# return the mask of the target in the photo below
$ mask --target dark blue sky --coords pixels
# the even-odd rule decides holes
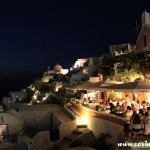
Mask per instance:
[[[16,72],[25,70],[27,72],[40,70],[41,68],[54,65],[56,63],[60,63],[64,67],[70,67],[77,58],[96,56],[100,56],[101,54],[109,52],[109,45],[130,42],[136,43],[135,23],[137,19],[140,26],[140,20],[141,14],[145,9],[150,12],[150,4],[149,0],[103,0],[95,1],[89,0],[82,1],[72,0],[68,1],[40,0],[4,0],[2,3],[0,0],[0,72],[11,72],[13,70]]]

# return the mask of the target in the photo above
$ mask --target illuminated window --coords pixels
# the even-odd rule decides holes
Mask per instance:
[[[9,137],[8,130],[8,124],[0,124],[0,142],[8,141],[8,135]]]

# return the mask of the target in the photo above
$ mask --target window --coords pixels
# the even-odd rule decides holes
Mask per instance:
[[[144,47],[148,46],[147,45],[147,38],[145,34],[144,36]]]
[[[0,124],[0,142],[8,141],[8,135],[9,137],[8,130],[8,124]]]

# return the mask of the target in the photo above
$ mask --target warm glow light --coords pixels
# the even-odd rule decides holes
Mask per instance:
[[[84,116],[79,116],[81,117],[77,117],[77,125],[88,125],[89,124],[89,120]]]
[[[148,97],[148,101],[150,104],[150,95],[149,91],[147,95]]]
[[[37,99],[37,95],[34,95],[33,98],[35,101]]]
[[[35,91],[35,87],[33,87],[32,90]]]
[[[148,101],[150,104],[150,96],[148,96]]]
[[[119,92],[117,92],[117,96],[119,99],[120,94],[119,96]]]
[[[117,97],[121,99],[122,97],[122,96],[121,92],[117,92]]]
[[[49,96],[45,96],[44,98],[43,96],[43,101],[47,99],[48,97]]]
[[[87,125],[89,123],[88,119],[84,116],[81,116],[81,118]]]
[[[135,73],[131,75],[130,78],[131,83],[132,82],[136,80],[138,78],[144,79],[142,78],[144,78],[143,75],[137,74]]]

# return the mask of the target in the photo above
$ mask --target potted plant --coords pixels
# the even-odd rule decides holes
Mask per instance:
[[[96,111],[98,111],[100,107],[99,105],[96,105],[95,108]]]

